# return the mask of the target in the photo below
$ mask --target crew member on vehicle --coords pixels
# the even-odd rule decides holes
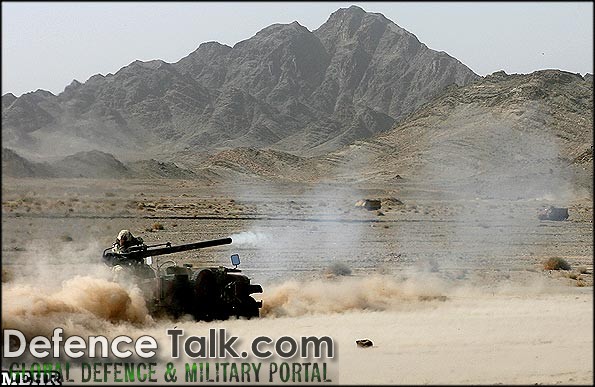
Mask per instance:
[[[150,266],[145,263],[143,259],[134,258],[123,256],[113,256],[107,255],[108,259],[106,259],[106,255],[104,255],[104,259],[109,266],[111,266],[114,273],[114,279],[116,280],[122,275],[122,271],[125,268],[129,268],[134,275],[141,278],[152,278],[155,276],[153,271]],[[120,231],[115,241],[112,246],[112,252],[116,254],[126,254],[135,251],[131,248],[138,246],[144,246],[144,242],[142,238],[133,236],[129,230],[124,229]]]
[[[118,235],[112,247],[112,252],[121,254],[128,253],[133,246],[141,246],[144,242],[141,237],[134,237],[129,230],[121,230]]]

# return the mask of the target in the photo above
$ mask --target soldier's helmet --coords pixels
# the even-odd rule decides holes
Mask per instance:
[[[121,230],[118,235],[117,240],[118,242],[122,243],[126,243],[131,241],[132,239],[132,235],[129,230]]]

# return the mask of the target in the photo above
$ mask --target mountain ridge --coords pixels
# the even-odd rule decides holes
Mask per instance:
[[[452,82],[466,84],[480,78],[456,59],[426,47],[414,36],[381,15],[368,13],[357,7],[336,10],[318,29],[311,31],[297,23],[271,25],[231,47],[215,42],[201,43],[195,51],[173,64],[158,60],[133,62],[113,74],[96,74],[83,83],[75,80],[59,95],[38,91],[14,99],[3,95],[3,145],[16,149],[24,155],[54,156],[95,149],[111,153],[122,159],[145,159],[190,149],[211,154],[239,146],[268,147],[302,156],[320,155],[351,142],[386,130]]]
[[[26,159],[10,148],[2,148],[2,176],[17,178],[80,178],[103,179],[147,178],[186,179],[200,178],[205,180],[205,174],[196,173],[180,167],[174,163],[152,159],[123,163],[111,154],[96,150],[86,151],[75,153],[50,162],[37,162]]]
[[[207,177],[209,181],[223,181],[243,178],[311,182],[329,179],[357,182],[373,181],[399,185],[401,177],[411,181],[433,180],[445,184],[472,183],[477,191],[496,189],[489,182],[499,180],[504,187],[503,175],[509,184],[515,179],[545,190],[549,185],[567,186],[574,181],[585,187],[589,186],[592,163],[593,84],[591,78],[557,70],[543,70],[528,74],[510,74],[496,72],[475,83],[465,86],[452,86],[408,116],[392,129],[352,143],[333,152],[315,157],[303,157],[270,148],[254,148],[246,145],[199,156],[192,152],[171,153],[167,159],[137,161],[136,173],[128,176],[180,177],[189,179]],[[10,168],[16,172],[6,172],[3,153],[3,174],[14,175],[19,171],[32,169],[28,160]],[[165,168],[164,163],[172,163],[183,172]],[[159,175],[158,170],[169,169],[167,174]],[[129,169],[134,163],[124,163]],[[110,155],[103,158],[111,160],[114,156]]]

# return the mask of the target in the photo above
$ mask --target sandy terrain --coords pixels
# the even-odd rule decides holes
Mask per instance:
[[[495,198],[457,196],[456,191],[407,183],[372,188],[341,184],[250,184],[208,185],[182,180],[125,181],[5,179],[2,188],[3,328],[16,327],[30,334],[48,334],[54,326],[67,324],[71,333],[90,334],[153,333],[164,341],[164,328],[176,325],[191,331],[203,331],[211,326],[226,327],[236,336],[252,338],[261,333],[271,335],[329,335],[336,340],[339,364],[331,364],[339,383],[487,384],[500,383],[567,383],[590,384],[593,380],[593,252],[592,199],[588,197],[504,200]],[[227,265],[230,253],[240,253],[244,273],[264,286],[262,320],[210,323],[154,321],[147,316],[135,289],[116,288],[100,261],[101,251],[109,246],[121,228],[127,228],[150,243],[170,240],[173,244],[232,236],[233,245],[175,255],[176,260],[201,265]],[[538,221],[537,210],[548,204],[569,207],[571,216],[566,222]],[[128,305],[116,313],[97,296],[108,292],[127,295]],[[542,264],[549,257],[564,257],[572,267],[570,271],[544,271]],[[365,197],[384,199],[380,212],[354,208],[354,202]],[[357,348],[355,339],[368,338],[375,343],[373,348]],[[329,267],[348,269],[350,276],[336,276]],[[163,230],[151,230],[155,222],[163,224]]]

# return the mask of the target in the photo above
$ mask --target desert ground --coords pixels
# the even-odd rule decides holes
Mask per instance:
[[[561,199],[551,196],[512,199],[458,194],[456,187],[436,187],[403,180],[390,184],[327,182],[313,184],[246,181],[207,184],[194,180],[4,179],[2,185],[2,326],[24,330],[28,334],[50,334],[52,327],[60,324],[75,333],[116,335],[123,332],[152,333],[164,340],[163,327],[176,325],[198,332],[212,326],[225,327],[238,336],[274,335],[330,335],[338,348],[333,381],[343,384],[495,384],[591,384],[593,380],[593,195],[583,194]],[[230,253],[240,253],[243,273],[264,287],[262,319],[217,322],[157,321],[143,314],[142,304],[117,315],[106,309],[98,295],[110,287],[90,280],[108,278],[100,253],[111,245],[120,229],[128,229],[149,244],[167,242],[177,244],[232,236],[232,245],[171,255],[176,261],[193,263],[194,267],[228,265]],[[570,218],[565,221],[539,221],[536,213],[546,205],[569,207]],[[544,270],[543,262],[556,256],[569,262],[571,270]],[[353,205],[362,198],[382,199],[382,208],[371,212]],[[358,348],[354,341],[365,337],[373,341],[372,348]]]

